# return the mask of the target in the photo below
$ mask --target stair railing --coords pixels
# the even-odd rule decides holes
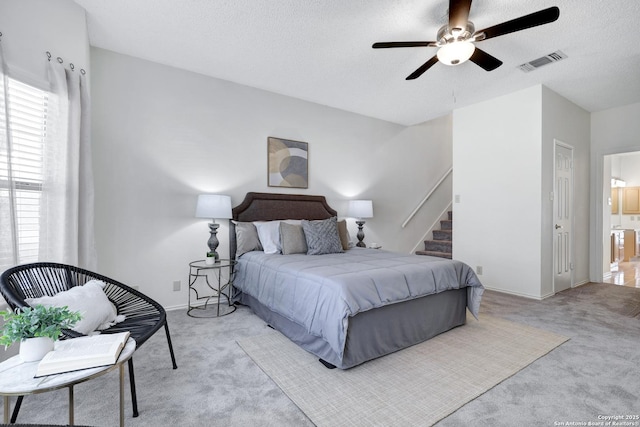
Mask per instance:
[[[453,167],[450,167],[448,171],[443,175],[431,190],[418,205],[412,212],[407,219],[403,222],[402,227],[403,229],[410,222],[420,209],[421,209],[431,196],[439,187],[444,181],[453,171]]]

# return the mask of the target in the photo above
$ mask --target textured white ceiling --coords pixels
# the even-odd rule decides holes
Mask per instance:
[[[406,81],[405,77],[436,53],[436,48],[371,49],[372,42],[381,41],[434,40],[439,27],[447,21],[448,0],[74,0],[87,10],[90,45],[250,86],[405,125],[420,123],[464,106],[541,83],[587,110],[593,112],[640,101],[640,0],[474,0],[469,18],[480,29],[555,5],[560,8],[560,18],[553,23],[481,42],[478,46],[504,62],[496,71],[487,72],[470,62],[454,67],[437,64],[417,80]],[[557,50],[564,52],[569,58],[528,73],[521,72],[516,66]]]

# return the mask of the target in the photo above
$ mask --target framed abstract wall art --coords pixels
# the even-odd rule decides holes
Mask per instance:
[[[268,137],[268,186],[273,187],[308,188],[308,143],[272,137]]]

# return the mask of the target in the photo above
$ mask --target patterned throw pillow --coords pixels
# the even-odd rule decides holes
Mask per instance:
[[[338,232],[337,221],[336,216],[325,220],[317,220],[311,221],[303,220],[302,224],[308,249],[307,255],[315,255],[335,253],[342,253],[343,249]]]

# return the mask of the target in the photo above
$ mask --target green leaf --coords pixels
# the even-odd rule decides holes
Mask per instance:
[[[37,305],[33,307],[26,307],[21,310],[17,309],[15,312],[7,311],[2,311],[0,314],[5,321],[0,338],[0,345],[8,346],[14,342],[33,337],[49,337],[56,341],[59,337],[62,329],[70,329],[83,317],[77,312],[73,312],[69,311],[68,307],[46,307],[42,305]]]

